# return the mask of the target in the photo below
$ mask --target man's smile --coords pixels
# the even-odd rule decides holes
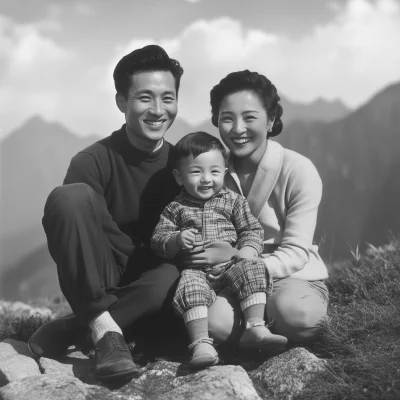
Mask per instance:
[[[165,121],[166,123],[166,119],[158,120],[151,120],[145,119],[144,122],[145,123],[148,125],[156,127],[160,127]]]

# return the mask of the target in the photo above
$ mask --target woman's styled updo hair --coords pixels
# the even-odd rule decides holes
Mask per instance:
[[[274,85],[263,75],[247,70],[230,73],[218,83],[210,92],[210,97],[212,117],[211,120],[214,126],[218,127],[219,109],[222,101],[226,95],[242,91],[250,90],[257,93],[267,113],[268,118],[274,122],[271,132],[268,132],[267,137],[273,137],[278,135],[282,130],[283,124],[280,118],[283,112],[282,106],[279,104],[280,98]]]

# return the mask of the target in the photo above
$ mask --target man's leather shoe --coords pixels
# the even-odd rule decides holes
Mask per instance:
[[[44,357],[56,359],[62,357],[70,346],[74,344],[80,337],[86,335],[86,329],[79,325],[74,314],[70,314],[62,318],[59,318],[44,324],[31,336],[28,342],[28,346],[32,354],[37,357]]]
[[[129,349],[126,344],[122,335],[117,332],[109,331],[100,339],[96,345],[96,362],[95,375],[97,379],[104,381],[129,380],[138,375],[141,369],[134,363]]]

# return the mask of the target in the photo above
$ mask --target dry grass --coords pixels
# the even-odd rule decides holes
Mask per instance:
[[[329,319],[324,325],[320,340],[312,346],[311,350],[329,360],[329,368],[327,372],[316,377],[298,399],[400,399],[400,243],[394,239],[389,245],[377,248],[371,245],[366,254],[355,258],[351,261],[341,263],[332,266],[327,284],[330,290],[331,302],[329,310]]]
[[[329,311],[329,320],[324,324],[320,340],[309,348],[316,354],[328,360],[328,370],[317,376],[296,399],[352,399],[356,400],[367,399],[400,399],[400,242],[394,239],[389,245],[377,248],[371,245],[365,255],[355,251],[352,260],[332,265],[328,282],[331,301]],[[9,337],[25,341],[48,317],[18,317],[4,309],[0,316],[0,340]],[[51,308],[53,317],[64,315],[71,311],[63,298],[34,300],[31,306]]]

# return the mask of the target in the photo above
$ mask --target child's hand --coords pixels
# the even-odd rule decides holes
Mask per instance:
[[[176,241],[177,245],[181,247],[183,249],[191,249],[193,248],[193,244],[195,241],[195,235],[198,231],[196,229],[192,228],[190,229],[181,231],[176,237]]]

